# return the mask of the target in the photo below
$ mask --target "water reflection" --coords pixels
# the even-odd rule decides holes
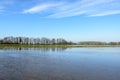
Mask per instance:
[[[53,48],[46,48],[48,47],[42,48],[24,48],[21,47],[17,48],[3,48],[0,50],[6,50],[4,51],[11,50],[15,50],[19,51],[26,50],[34,50],[34,51],[38,50],[42,52],[51,52],[49,51],[55,52],[59,52],[64,51],[68,48],[66,47],[61,47],[57,48],[59,47]]]
[[[0,50],[0,80],[119,80],[120,78],[120,55],[120,47],[119,49],[117,48],[99,49],[92,49],[82,48],[67,49],[67,50],[63,48],[21,48],[13,49],[6,49]],[[118,50],[117,52],[115,51]],[[58,52],[61,51],[63,52]],[[56,53],[58,54],[53,54]]]

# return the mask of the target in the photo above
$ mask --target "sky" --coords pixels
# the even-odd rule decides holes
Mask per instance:
[[[106,42],[115,41],[120,41],[120,0],[0,0],[0,38],[2,38],[8,36],[15,36],[15,37],[19,36],[26,37],[32,37],[37,38],[35,37],[60,38],[64,38],[68,40],[75,41],[108,41]]]

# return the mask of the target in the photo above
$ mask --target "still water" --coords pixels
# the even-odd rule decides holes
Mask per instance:
[[[19,48],[21,49],[1,49],[0,52],[0,80],[120,80],[120,48],[49,48],[23,49]]]

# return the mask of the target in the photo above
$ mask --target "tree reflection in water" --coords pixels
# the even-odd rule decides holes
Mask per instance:
[[[24,48],[21,47],[17,48],[3,48],[1,49],[6,51],[9,50],[15,50],[19,51],[26,50],[38,50],[42,52],[51,52],[49,51],[55,52],[59,52],[64,51],[68,48],[66,47],[61,47],[57,48],[59,47],[53,48],[46,48],[48,47],[42,48]]]

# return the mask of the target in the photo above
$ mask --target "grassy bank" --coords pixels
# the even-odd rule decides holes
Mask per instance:
[[[89,47],[120,47],[120,45],[34,45],[20,44],[0,44],[0,48],[76,48]]]

